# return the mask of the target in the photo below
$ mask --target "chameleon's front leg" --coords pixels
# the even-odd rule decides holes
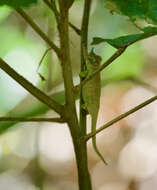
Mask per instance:
[[[88,71],[86,70],[81,72],[80,72],[79,76],[81,77],[79,78],[85,79],[88,75]],[[81,108],[86,112],[84,113],[88,114],[88,111],[86,103],[84,102],[85,103],[81,105]]]
[[[79,73],[80,78],[81,78],[85,79],[88,75],[88,70],[86,70]]]

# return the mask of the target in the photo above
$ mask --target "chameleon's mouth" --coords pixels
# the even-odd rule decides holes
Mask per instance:
[[[98,65],[100,64],[96,62],[92,62],[91,64],[96,67],[100,66]]]

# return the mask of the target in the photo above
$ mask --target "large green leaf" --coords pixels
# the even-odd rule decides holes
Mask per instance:
[[[37,3],[37,0],[0,0],[0,6],[7,5],[13,8],[27,7],[31,5],[32,4]]]
[[[128,16],[131,20],[136,20],[137,18],[142,19],[148,22],[152,22],[156,24],[157,24],[157,1],[155,0],[106,0],[105,3],[105,7],[112,11],[114,11],[121,14]]]
[[[157,35],[157,27],[146,27],[144,28],[142,33],[134,34],[123,36],[117,38],[111,39],[105,39],[97,37],[93,38],[93,40],[92,45],[96,45],[102,43],[102,42],[106,42],[110,44],[112,46],[118,49],[119,48],[130,45],[136,42],[147,38],[152,36]]]

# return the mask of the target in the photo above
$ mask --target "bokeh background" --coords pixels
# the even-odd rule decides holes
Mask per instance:
[[[27,189],[32,190],[77,190],[77,173],[73,148],[70,135],[66,124],[46,123],[24,123],[0,122],[0,128],[7,129],[3,131],[0,137],[0,189],[11,190],[23,190]],[[88,146],[89,166],[94,190],[155,190],[157,185],[157,131],[156,127],[157,103],[155,102],[108,128],[97,136],[97,143],[104,157],[109,164],[106,166],[101,162],[95,153],[89,140]],[[98,127],[156,94],[157,90],[157,49],[156,45],[157,41],[157,37],[152,37],[135,44],[128,48],[124,54],[102,72],[102,87],[101,104],[98,122]],[[58,92],[64,89],[60,65],[54,53],[49,51],[39,69],[38,68],[41,58],[48,46],[40,38],[20,16],[15,11],[8,7],[4,6],[0,8],[0,55],[11,67],[45,92],[50,95]],[[54,117],[56,114],[40,103],[0,69],[0,116],[17,116],[30,117],[37,116]],[[136,33],[140,31],[125,17],[115,14],[111,14],[104,6],[104,0],[95,0],[93,3],[90,18],[89,33],[89,48],[93,47],[90,44],[94,36],[108,38],[112,38],[127,34]],[[39,1],[38,5],[26,10],[27,12],[51,39],[58,44],[59,40],[54,15],[42,1]],[[70,29],[70,35],[71,57],[73,69],[74,80],[76,84],[79,82],[80,62],[80,39],[74,31]],[[83,0],[77,0],[70,10],[70,21],[78,27],[80,27],[83,10]],[[101,44],[95,47],[95,52],[102,56],[104,61],[115,52],[114,48],[106,44]],[[63,102],[63,94],[58,97],[59,102]],[[90,133],[90,119],[88,116],[88,130]],[[46,80],[42,80],[38,73],[40,73]],[[80,106],[78,100],[76,105]]]

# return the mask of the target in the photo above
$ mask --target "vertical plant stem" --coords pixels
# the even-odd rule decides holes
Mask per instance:
[[[86,68],[86,64],[85,66],[86,61],[84,57],[83,51],[84,47],[88,52],[88,29],[89,17],[91,4],[91,0],[85,0],[84,3],[84,10],[82,22],[81,31],[81,72],[85,70]],[[82,164],[80,159],[77,161],[81,163],[81,164],[84,168],[86,171],[84,178],[83,180],[82,178],[83,184],[84,182],[83,187],[80,185],[80,190],[83,189],[91,190],[92,188],[90,176],[88,169],[88,165],[87,150],[87,143],[83,143],[81,149],[82,149],[82,153],[83,155],[79,155],[82,157],[83,156],[83,162]],[[82,106],[84,103],[82,93],[82,86],[80,89],[80,126],[81,134],[82,136],[86,135],[86,114],[84,110],[83,108],[82,110]],[[80,78],[80,82],[82,82],[84,79],[85,78]],[[83,163],[86,164],[83,166]]]
[[[84,10],[82,22],[81,31],[81,72],[85,70],[86,68],[86,61],[84,55],[84,47],[87,52],[88,52],[88,27],[89,21],[90,9],[92,0],[85,0],[84,3]],[[84,103],[82,93],[82,86],[80,89],[80,126],[82,133],[83,136],[86,135],[86,129],[87,131],[86,122],[86,114],[84,110],[83,108],[82,110],[82,106]],[[91,190],[92,188],[91,180],[90,175],[88,169],[88,164],[87,147],[87,143],[83,143],[85,144],[82,144],[84,153],[84,161],[86,164],[87,175],[86,178],[88,181],[87,186],[83,189],[86,189]],[[80,82],[82,82],[84,79],[85,78],[80,78]]]
[[[82,21],[81,34],[81,72],[83,72],[86,68],[85,61],[86,63],[84,56],[83,51],[84,53],[83,49],[87,50],[88,53],[88,29],[89,17],[91,4],[91,0],[85,0],[84,7],[84,12]],[[80,122],[81,130],[83,135],[86,135],[86,114],[84,110],[83,108],[82,110],[82,106],[84,103],[82,95],[82,86],[80,89]],[[80,79],[80,83],[81,82],[85,79],[81,77]]]
[[[65,106],[65,112],[66,118],[71,134],[73,142],[75,153],[77,165],[78,173],[78,177],[79,189],[82,190],[91,190],[91,183],[89,175],[87,161],[87,157],[86,142],[81,144],[78,143],[79,137],[81,137],[81,132],[76,111],[75,99],[74,90],[73,92],[74,87],[72,75],[72,70],[70,56],[70,51],[69,44],[70,40],[69,39],[68,18],[68,9],[66,5],[67,1],[59,0],[60,16],[59,32],[60,40],[61,55],[60,58],[62,68],[63,78],[64,78],[65,96],[66,103]]]
[[[63,77],[64,81],[65,93],[65,104],[66,110],[70,111],[72,115],[70,115],[70,119],[71,117],[74,121],[75,127],[76,129],[78,126],[78,120],[76,110],[75,100],[75,96],[73,90],[74,87],[72,75],[72,70],[70,56],[69,38],[68,19],[68,11],[64,6],[64,1],[60,0],[59,3],[61,15],[61,21],[59,25],[59,34],[60,40],[61,54],[60,58],[62,70]],[[70,114],[69,112],[68,115]]]
[[[78,143],[78,140],[73,139],[74,146],[76,159],[77,165],[78,174],[78,178],[79,190],[92,190],[92,188],[90,176],[88,169],[87,154],[86,142],[84,143]]]

